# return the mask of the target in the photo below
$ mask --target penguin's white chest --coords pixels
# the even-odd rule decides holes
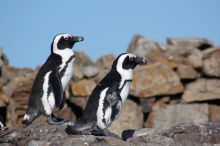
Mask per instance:
[[[61,81],[63,89],[65,90],[71,79],[73,74],[73,67],[74,57],[72,60],[68,62],[68,61],[62,63],[60,71],[61,73],[63,69],[64,70],[63,77],[62,75]]]
[[[131,82],[126,82],[120,93],[120,95],[123,103],[125,101],[129,93],[130,87]]]

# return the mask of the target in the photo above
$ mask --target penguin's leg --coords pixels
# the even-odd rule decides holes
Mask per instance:
[[[60,118],[56,117],[52,114],[48,115],[47,116],[47,120],[48,124],[53,125],[59,125],[64,124],[69,120],[67,120]]]
[[[48,98],[43,98],[46,99],[44,103],[43,101],[44,109],[45,107],[45,112],[47,119],[48,124],[53,125],[59,125],[63,124],[67,122],[67,120],[60,118],[57,117],[52,113],[55,106],[55,101],[54,97],[52,93],[50,93]]]

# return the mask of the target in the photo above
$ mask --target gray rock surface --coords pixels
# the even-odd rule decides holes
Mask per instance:
[[[146,126],[149,127],[164,129],[168,129],[168,128],[180,123],[187,123],[194,122],[192,123],[208,122],[209,118],[209,109],[208,104],[178,104],[174,105],[168,105],[168,106],[163,108],[156,106],[154,106],[152,111],[149,116],[147,120]]]
[[[44,122],[40,122],[42,123],[32,124],[27,127],[16,129],[18,130],[12,130],[4,131],[0,132],[0,139],[1,145],[5,145],[32,146],[43,146],[47,145],[51,146],[54,145],[77,146],[139,146],[169,146],[167,145],[174,146],[212,146],[220,143],[220,122],[214,122],[194,124],[190,123],[186,124],[180,124],[170,128],[170,129],[162,131],[159,129],[152,129],[144,128],[146,129],[133,130],[130,136],[127,140],[123,140],[112,137],[108,137],[88,135],[70,135],[66,134],[64,130],[66,126],[62,125],[58,126],[50,125]]]

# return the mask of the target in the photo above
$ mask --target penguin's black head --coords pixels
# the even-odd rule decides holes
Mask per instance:
[[[148,63],[148,60],[142,57],[135,56],[134,54],[128,53],[124,53],[120,55],[119,55],[115,60],[113,63],[112,69],[113,68],[117,70],[117,71],[122,70],[120,71],[125,70],[132,70],[139,64],[144,64]]]
[[[84,40],[84,38],[80,36],[73,36],[69,34],[59,34],[55,36],[51,45],[51,52],[53,52],[57,50],[71,49],[76,42],[79,42]]]

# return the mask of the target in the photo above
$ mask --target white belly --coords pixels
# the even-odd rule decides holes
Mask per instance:
[[[129,93],[130,87],[131,82],[127,82],[124,86],[122,90],[121,91],[120,95],[122,99],[122,101],[123,103],[126,99]]]

